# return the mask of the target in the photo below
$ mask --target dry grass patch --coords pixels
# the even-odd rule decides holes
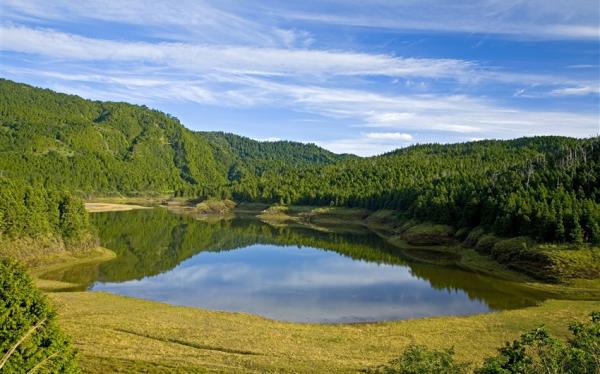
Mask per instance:
[[[86,202],[85,205],[86,210],[91,213],[100,212],[125,211],[137,209],[147,209],[149,208],[144,206],[138,205],[128,204],[112,203],[108,203]]]

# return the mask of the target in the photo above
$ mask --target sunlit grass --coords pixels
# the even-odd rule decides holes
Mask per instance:
[[[592,310],[600,310],[600,301],[549,301],[538,307],[465,317],[444,317],[392,322],[361,324],[305,324],[278,322],[247,314],[220,312],[173,306],[103,293],[51,293],[51,299],[59,308],[61,325],[73,338],[81,353],[82,365],[87,372],[102,373],[128,370],[154,372],[280,372],[333,373],[354,372],[384,363],[400,354],[409,343],[423,344],[433,348],[455,347],[458,359],[464,361],[478,361],[491,354],[505,341],[516,337],[522,332],[544,323],[552,333],[567,337],[567,323],[572,320],[585,321]]]

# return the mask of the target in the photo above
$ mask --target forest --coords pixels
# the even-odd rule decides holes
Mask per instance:
[[[1,79],[0,84],[0,178],[3,184],[2,193],[10,195],[0,208],[1,231],[10,233],[67,230],[57,217],[66,197],[56,197],[58,190],[80,197],[122,195],[166,194],[202,199],[211,197],[289,205],[318,205],[395,210],[399,219],[413,219],[453,225],[456,229],[482,227],[504,237],[528,236],[542,242],[600,244],[600,138],[537,137],[503,141],[491,140],[447,145],[435,144],[416,145],[374,157],[362,158],[350,155],[336,155],[315,145],[285,141],[261,142],[235,135],[215,132],[194,132],[185,128],[175,117],[146,107],[122,103],[92,101]],[[19,214],[36,211],[39,223],[19,223]],[[14,211],[8,204],[21,207]]]
[[[90,229],[88,216],[81,199],[67,192],[51,189],[47,189],[39,185],[31,185],[0,178],[0,239],[27,237],[35,238],[47,236],[51,236],[62,242],[66,247],[77,248],[90,238]]]

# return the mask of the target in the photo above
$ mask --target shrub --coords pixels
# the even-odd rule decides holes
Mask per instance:
[[[553,337],[542,327],[522,335],[519,339],[512,342],[499,349],[499,355],[486,359],[484,366],[474,372],[478,374],[535,374],[539,373],[570,374],[596,374],[600,372],[600,312],[593,312],[591,324],[572,323],[570,327],[573,337],[565,343]]]
[[[453,349],[439,350],[430,350],[426,347],[419,345],[410,345],[399,358],[390,362],[389,364],[369,371],[370,373],[387,374],[456,374],[467,373],[469,365],[455,362]]]
[[[55,313],[49,306],[43,294],[36,288],[24,269],[13,260],[5,259],[0,259],[0,372],[13,373],[25,373],[31,371],[39,373],[78,373],[76,354],[69,341],[59,330],[55,320]]]
[[[465,244],[470,247],[474,247],[480,238],[485,234],[485,230],[481,227],[476,227],[469,232],[465,240]]]
[[[586,324],[578,323],[572,323],[569,328],[574,336],[565,342],[551,336],[543,326],[522,335],[511,343],[507,342],[504,346],[500,348],[497,356],[487,358],[482,367],[475,369],[474,374],[537,374],[541,373],[556,374],[595,374],[600,373],[600,312],[594,312],[591,316],[591,323]],[[471,365],[467,363],[458,363],[454,361],[454,349],[438,350],[432,350],[420,345],[410,345],[400,357],[385,365],[372,369],[366,369],[367,373],[388,374],[457,374],[466,373]]]

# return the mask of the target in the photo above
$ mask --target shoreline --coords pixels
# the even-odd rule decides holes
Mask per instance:
[[[355,372],[383,364],[398,356],[408,344],[416,342],[432,348],[448,348],[451,341],[459,360],[478,362],[495,351],[501,344],[542,323],[558,336],[567,337],[566,322],[573,319],[584,321],[589,313],[600,308],[600,284],[596,282],[565,285],[523,282],[525,286],[553,291],[556,295],[583,295],[589,291],[591,300],[547,300],[536,306],[462,316],[441,316],[389,321],[358,323],[301,323],[277,321],[252,314],[210,310],[202,308],[177,306],[159,302],[107,293],[81,290],[81,285],[40,279],[44,274],[80,265],[98,265],[115,257],[115,253],[102,247],[90,251],[41,262],[31,270],[38,284],[46,293],[58,310],[60,324],[73,339],[81,354],[82,369],[90,373],[101,373],[119,370],[138,372],[256,372],[323,372],[340,373]],[[295,224],[326,230],[335,230],[336,223],[346,224],[364,214],[358,211],[338,211],[340,217],[311,216],[307,219],[290,219],[280,214],[273,220],[255,217],[269,224]],[[390,240],[399,238],[389,235],[389,227],[379,222],[361,220],[361,225]],[[448,251],[459,250],[452,246],[418,246],[422,250]],[[490,268],[502,266],[488,259]],[[306,213],[315,209],[299,208]],[[471,249],[474,256],[482,256]]]
[[[584,300],[600,298],[600,279],[584,279],[576,277],[563,279],[559,281],[539,278],[525,272],[518,268],[512,268],[479,251],[476,245],[465,244],[468,240],[463,241],[454,235],[454,229],[448,226],[410,220],[400,222],[395,216],[397,212],[387,210],[371,211],[359,208],[320,207],[312,206],[290,206],[270,205],[259,203],[241,203],[233,208],[218,212],[206,213],[202,207],[201,213],[184,199],[162,200],[158,206],[156,198],[136,198],[135,203],[143,205],[133,205],[134,201],[119,200],[114,202],[90,203],[85,204],[99,204],[106,208],[93,212],[125,211],[137,209],[150,209],[156,207],[163,207],[175,214],[184,214],[203,221],[230,219],[237,217],[251,217],[273,226],[289,226],[296,225],[318,231],[347,233],[370,231],[398,249],[404,257],[413,261],[434,264],[441,264],[430,256],[419,256],[418,254],[431,254],[452,255],[456,257],[454,265],[465,270],[509,281],[518,282],[531,289],[548,291],[552,295],[560,296],[566,293],[585,294]],[[509,241],[514,238],[503,238],[498,241]]]

